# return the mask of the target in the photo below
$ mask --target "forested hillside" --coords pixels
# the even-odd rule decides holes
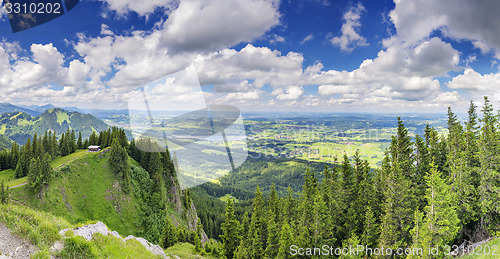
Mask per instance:
[[[0,167],[6,170],[0,171],[0,179],[14,171],[16,178],[6,184],[19,181],[27,183],[9,191],[5,189],[5,183],[1,181],[0,194],[2,202],[10,201],[60,216],[74,224],[97,220],[102,221],[125,236],[129,234],[144,237],[149,241],[167,248],[179,242],[188,242],[201,248],[201,241],[206,239],[188,191],[181,192],[174,167],[168,151],[160,153],[141,152],[135,145],[135,141],[129,144],[124,129],[113,128],[97,133],[93,132],[88,139],[83,139],[82,134],[67,130],[58,141],[55,134],[48,130],[43,136],[36,136],[21,147],[15,143],[11,149],[0,152]],[[82,150],[89,145],[99,145],[103,150],[95,153]],[[138,144],[146,143],[153,145],[150,140],[140,140]]]
[[[106,130],[109,126],[101,120],[89,114],[84,115],[76,112],[70,112],[59,108],[55,108],[47,111],[36,117],[33,117],[26,113],[22,112],[13,112],[5,113],[0,115],[0,134],[7,137],[20,144],[25,144],[29,137],[32,139],[34,134],[42,135],[47,131],[55,132],[58,136],[69,129],[77,132],[81,132],[83,137],[88,138],[94,130],[98,132]]]
[[[328,254],[337,257],[334,249],[360,245],[366,248],[383,248],[400,257],[441,257],[453,254],[455,248],[466,240],[475,242],[497,235],[500,228],[499,192],[500,186],[500,125],[497,114],[486,97],[481,111],[482,117],[478,118],[476,106],[471,102],[468,112],[468,120],[461,123],[449,107],[448,114],[448,135],[440,135],[428,125],[423,136],[410,137],[402,119],[398,118],[397,134],[393,137],[381,167],[371,172],[368,163],[356,155],[352,161],[346,156],[334,167],[323,169],[321,182],[314,171],[306,170],[305,182],[298,196],[293,195],[294,191],[290,188],[287,196],[279,197],[273,186],[269,197],[265,197],[257,186],[251,213],[247,213],[239,221],[234,206],[238,207],[238,200],[228,199],[222,231],[223,254],[228,258],[291,258],[293,254],[308,258]],[[366,249],[349,258],[372,257],[375,253]],[[439,247],[438,254],[429,254],[429,248]],[[327,251],[321,249],[327,244]]]

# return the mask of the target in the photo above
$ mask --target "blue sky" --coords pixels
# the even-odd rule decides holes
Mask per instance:
[[[16,104],[52,104],[88,108],[127,108],[129,93],[134,90],[164,76],[193,67],[202,86],[206,104],[229,104],[245,110],[348,112],[444,112],[449,104],[459,111],[466,108],[470,99],[480,103],[483,95],[487,95],[495,102],[500,101],[498,64],[500,45],[500,4],[493,1],[446,0],[441,1],[423,0],[337,1],[317,0],[157,0],[144,1],[127,0],[82,0],[74,9],[61,17],[40,26],[13,34],[4,9],[0,16],[0,95],[4,101]],[[194,89],[182,89],[183,85],[174,85],[168,95],[188,105],[200,99],[192,99]]]

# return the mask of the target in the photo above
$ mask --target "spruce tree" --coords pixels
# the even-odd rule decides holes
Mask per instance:
[[[202,231],[202,226],[201,221],[198,217],[198,220],[196,226],[196,230],[194,242],[195,248],[195,252],[199,253],[202,252],[203,248],[203,246],[201,242],[202,234],[201,229]]]
[[[479,206],[481,210],[480,226],[492,232],[498,230],[498,226],[500,223],[500,199],[497,198],[500,196],[500,158],[498,155],[500,152],[499,135],[496,129],[496,125],[498,121],[497,116],[493,114],[493,109],[487,97],[484,97],[483,118],[481,119],[482,125],[480,139],[479,159],[481,164],[480,171],[479,200]]]
[[[267,227],[268,237],[266,245],[265,256],[268,258],[276,258],[279,248],[279,230],[280,230],[272,214],[270,213]]]
[[[390,172],[384,172],[387,176],[385,177],[384,198],[383,210],[384,212],[381,219],[381,232],[379,242],[379,244],[385,247],[389,247],[395,250],[400,247],[407,247],[411,242],[409,231],[412,225],[415,207],[416,203],[411,181],[401,172],[397,166],[393,168],[389,165],[383,165],[390,160],[385,158],[382,167]]]
[[[30,161],[29,165],[28,176],[28,186],[31,191],[36,194],[40,191],[41,183],[41,173],[39,159],[32,158]]]
[[[51,182],[54,176],[53,175],[53,169],[50,163],[51,159],[50,155],[46,152],[40,159],[39,163],[40,173],[40,178],[41,176],[40,182],[42,186],[47,185]]]
[[[15,169],[19,160],[20,156],[19,145],[14,141],[11,148],[10,157],[10,161],[8,161],[9,165],[9,168]]]
[[[267,223],[266,215],[264,207],[264,202],[261,191],[259,186],[257,186],[253,203],[253,211],[251,219],[250,228],[249,238],[250,242],[249,255],[250,258],[263,258],[266,247],[267,237],[268,239],[267,230]]]
[[[292,229],[291,231],[290,226],[286,221],[281,228],[279,243],[279,248],[277,258],[292,258],[291,254],[290,253],[290,247],[294,241],[292,235]]]
[[[425,219],[423,225],[423,230],[421,231],[419,239],[423,241],[416,241],[426,246],[434,247],[436,246],[443,247],[454,239],[460,228],[460,222],[453,201],[453,196],[450,191],[450,187],[437,169],[437,166],[431,163],[431,169],[426,178],[428,188],[426,192],[426,199],[428,204],[425,210]]]
[[[77,144],[76,144],[78,149],[84,149],[83,145],[82,134],[80,130],[77,142]]]
[[[339,215],[341,231],[341,235],[338,240],[348,239],[352,231],[356,231],[356,228],[359,222],[357,222],[358,216],[357,218],[355,207],[353,206],[356,199],[356,181],[354,173],[354,169],[352,167],[348,157],[345,154],[343,161],[341,165],[341,190],[338,203],[339,208],[341,215]]]
[[[2,181],[0,183],[0,203],[3,204],[7,204],[9,200],[10,190],[9,191],[9,186],[6,186],[4,181],[2,178]]]
[[[448,108],[448,117],[449,131],[447,143],[448,148],[447,157],[447,165],[449,173],[447,178],[451,186],[451,191],[453,195],[453,203],[458,211],[459,218],[464,225],[469,223],[475,221],[478,209],[477,204],[477,200],[476,187],[474,186],[473,169],[467,163],[467,144],[461,124],[456,119],[456,117],[451,110],[451,108]]]
[[[162,240],[162,247],[166,249],[167,248],[174,245],[178,240],[178,236],[177,231],[175,227],[169,218],[167,217],[165,221],[165,226],[163,231]]]
[[[220,236],[223,246],[223,252],[226,258],[233,258],[236,250],[239,244],[241,239],[240,232],[240,226],[239,222],[236,218],[234,213],[233,202],[231,198],[227,199],[227,203],[224,223],[222,223],[221,228],[224,234]]]

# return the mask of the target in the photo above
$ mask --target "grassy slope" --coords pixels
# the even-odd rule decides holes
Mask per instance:
[[[117,231],[123,236],[131,234],[137,234],[137,228],[135,224],[138,222],[139,213],[137,200],[131,195],[124,194],[120,189],[120,185],[110,169],[107,161],[107,157],[100,155],[103,153],[87,153],[84,155],[79,154],[83,157],[72,162],[58,170],[55,174],[59,174],[54,181],[43,194],[41,199],[38,199],[25,188],[21,187],[13,189],[11,197],[18,202],[40,210],[53,213],[55,215],[63,217],[72,223],[84,222],[90,220],[99,220],[103,222],[112,229]],[[70,156],[63,159],[57,160],[53,162],[53,166],[61,165],[67,163],[73,159]],[[77,152],[73,157],[78,156]]]
[[[471,258],[478,259],[486,259],[486,258],[490,259],[495,259],[500,257],[500,238],[495,238],[482,246],[481,248],[477,248],[473,253],[472,251],[472,255],[467,255],[462,257],[462,258],[467,259],[473,259]]]
[[[8,207],[23,211],[18,213],[9,212],[3,215],[9,214],[12,220],[20,214],[38,215],[39,219],[45,218],[49,221],[62,222],[61,227],[57,227],[57,232],[62,229],[97,221],[103,221],[110,229],[118,231],[123,237],[130,234],[138,236],[138,229],[137,225],[139,214],[139,204],[134,196],[125,194],[119,189],[119,185],[108,165],[107,154],[79,151],[71,155],[55,159],[51,164],[56,170],[57,177],[43,194],[41,199],[37,198],[24,187],[12,188],[11,198],[16,203],[24,204],[30,207],[10,205]],[[144,258],[143,251],[139,250],[135,241],[127,242],[126,249],[121,241],[111,237],[100,236],[90,243],[74,238],[68,241],[81,245],[100,258]],[[172,253],[182,258],[201,258],[194,253],[194,245],[181,243],[167,250],[165,254]],[[176,211],[170,203],[167,214],[175,216],[179,223],[186,226],[186,222],[182,218],[182,212]],[[13,170],[0,171],[0,176],[15,175]],[[42,221],[28,219],[28,222],[42,225],[47,224]],[[47,254],[50,246],[44,245],[41,254]],[[31,232],[19,232],[13,231],[22,236],[28,236]],[[130,158],[129,163],[138,166],[137,162]],[[63,257],[70,256],[71,251],[66,251]],[[11,230],[20,227],[16,225],[10,225]],[[0,210],[0,221],[5,221]],[[34,235],[45,235],[42,228],[40,233]],[[50,235],[55,235],[55,230],[51,230]],[[51,240],[57,240],[61,237],[52,237]],[[15,180],[25,182],[25,178]],[[32,229],[39,229],[37,225]]]
[[[124,242],[117,238],[112,236],[97,235],[89,242],[80,237],[71,237],[64,240],[65,248],[60,253],[50,252],[50,247],[56,241],[63,238],[58,234],[60,230],[67,228],[73,228],[76,227],[64,219],[50,214],[34,210],[27,207],[15,205],[0,205],[0,222],[2,222],[15,234],[28,239],[41,250],[33,257],[35,258],[51,258],[50,256],[58,256],[64,258],[160,258],[159,256],[155,256],[144,248],[137,240],[129,240]]]
[[[51,166],[56,170],[65,165],[75,160],[86,156],[90,154],[92,154],[84,150],[80,150],[70,155],[63,157],[59,157],[57,158],[51,162]],[[24,183],[27,181],[27,177],[25,177],[17,179],[15,177],[15,170],[11,169],[7,169],[9,170],[0,171],[0,181],[4,180],[6,185],[7,185],[11,187]]]

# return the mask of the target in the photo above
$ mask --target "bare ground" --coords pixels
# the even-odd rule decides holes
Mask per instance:
[[[26,240],[20,238],[12,234],[8,228],[0,222],[0,259],[7,258],[30,258],[30,256],[37,251],[36,247]]]

